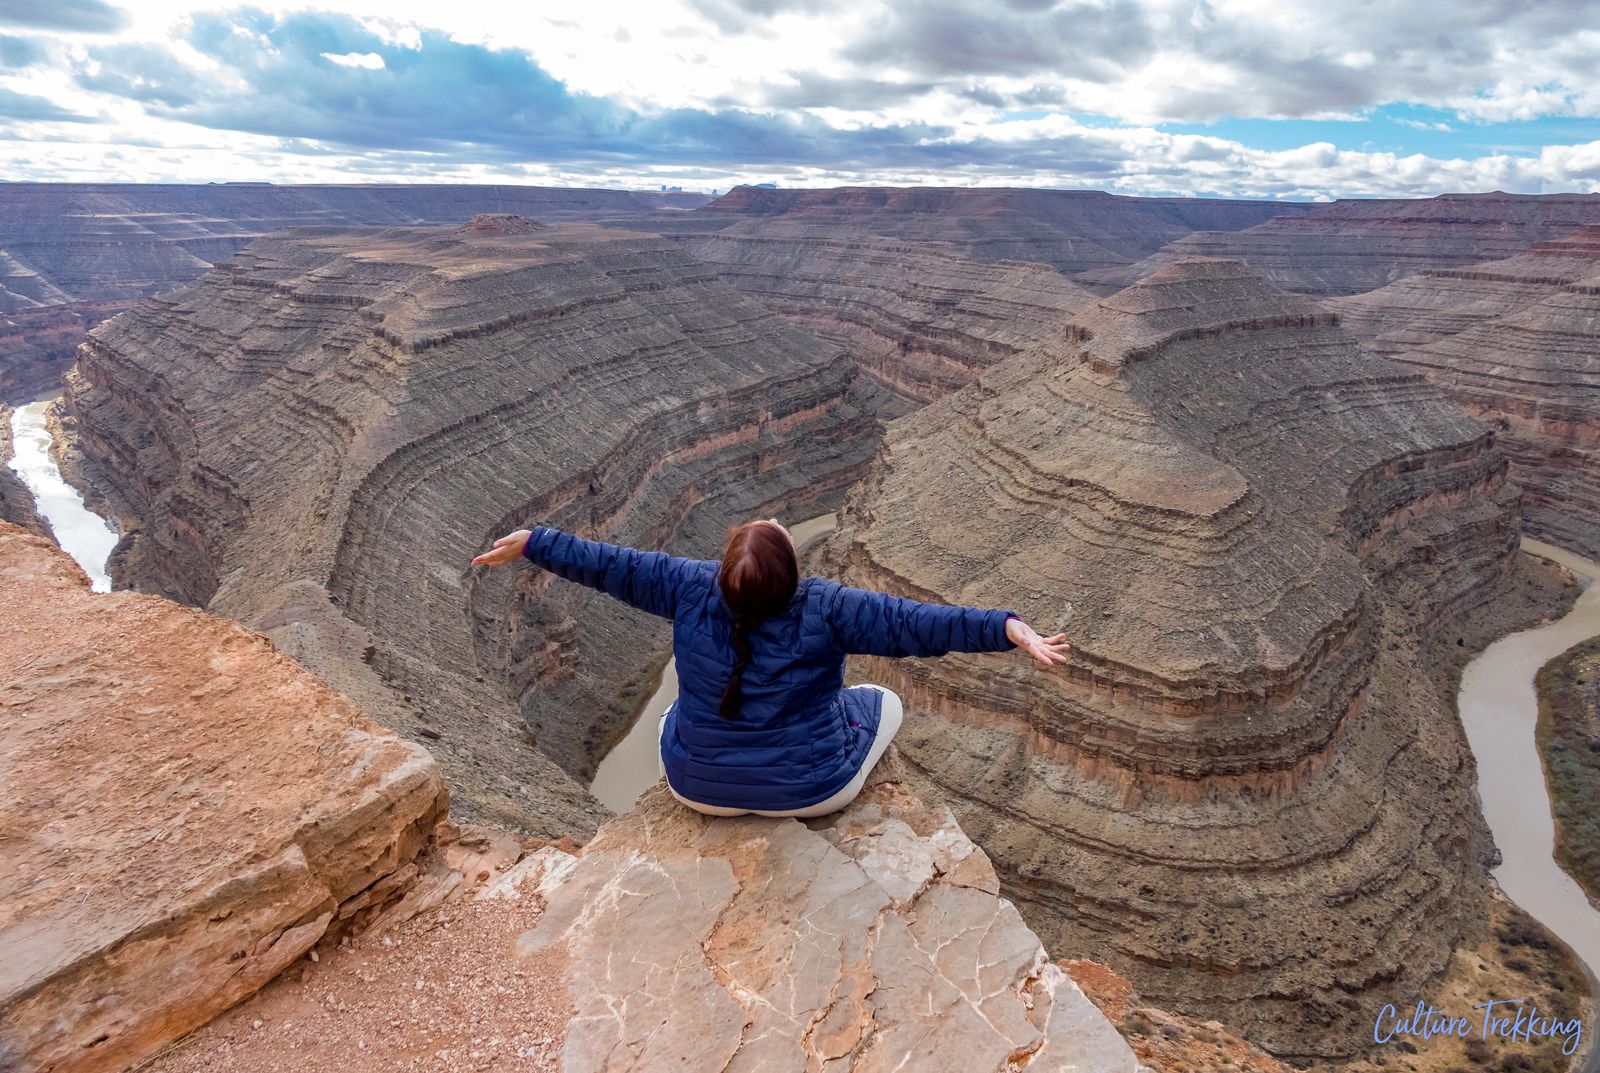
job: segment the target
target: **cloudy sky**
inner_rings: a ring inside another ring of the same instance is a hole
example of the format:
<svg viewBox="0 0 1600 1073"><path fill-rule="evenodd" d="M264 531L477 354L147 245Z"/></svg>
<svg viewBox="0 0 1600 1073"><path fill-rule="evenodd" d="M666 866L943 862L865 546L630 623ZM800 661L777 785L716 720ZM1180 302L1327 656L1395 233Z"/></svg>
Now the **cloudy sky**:
<svg viewBox="0 0 1600 1073"><path fill-rule="evenodd" d="M1483 190L1600 192L1600 0L894 0L679 0L504 3L328 0L321 4L0 0L0 179L128 181L487 181L709 190L765 180L784 186L870 183L1090 187L1122 193L1320 198Z"/></svg>

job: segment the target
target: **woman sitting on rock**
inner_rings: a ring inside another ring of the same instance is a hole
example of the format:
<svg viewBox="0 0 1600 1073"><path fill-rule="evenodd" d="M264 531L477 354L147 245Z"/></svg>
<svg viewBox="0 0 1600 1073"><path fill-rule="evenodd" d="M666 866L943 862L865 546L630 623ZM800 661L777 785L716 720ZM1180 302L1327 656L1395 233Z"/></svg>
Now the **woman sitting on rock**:
<svg viewBox="0 0 1600 1073"><path fill-rule="evenodd" d="M846 653L899 657L1025 649L1046 667L1066 660L1064 634L1043 638L1011 611L928 603L848 586L816 576L800 577L796 546L788 530L772 518L730 527L721 561L691 559L593 541L547 527L513 531L472 563L498 566L524 557L562 577L599 589L635 607L671 620L680 691L659 726L661 771L674 798L709 815L820 816L839 810L853 800L902 723L901 698L882 685L842 686Z"/></svg>

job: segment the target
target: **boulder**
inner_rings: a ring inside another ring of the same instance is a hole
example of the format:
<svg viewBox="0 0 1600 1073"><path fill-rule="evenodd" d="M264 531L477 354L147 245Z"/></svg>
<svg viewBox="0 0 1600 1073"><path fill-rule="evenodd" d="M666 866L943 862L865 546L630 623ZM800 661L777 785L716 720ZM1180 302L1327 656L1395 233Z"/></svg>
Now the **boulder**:
<svg viewBox="0 0 1600 1073"><path fill-rule="evenodd" d="M127 1068L252 993L350 914L377 909L396 894L449 803L439 769L425 750L397 739L255 632L149 595L91 593L84 573L53 544L0 521L0 601L7 611L0 641L0 766L6 791L0 801L0 1069L81 1073Z"/></svg>

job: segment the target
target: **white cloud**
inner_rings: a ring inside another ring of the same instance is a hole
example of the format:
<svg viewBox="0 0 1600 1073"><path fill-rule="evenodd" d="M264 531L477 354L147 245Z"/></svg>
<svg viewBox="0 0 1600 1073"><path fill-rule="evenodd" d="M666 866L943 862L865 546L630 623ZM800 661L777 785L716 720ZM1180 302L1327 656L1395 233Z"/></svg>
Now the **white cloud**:
<svg viewBox="0 0 1600 1073"><path fill-rule="evenodd" d="M1441 121L1437 122L1431 122L1406 118L1398 118L1394 121L1405 126L1420 130L1451 133L1453 128L1447 123Z"/></svg>
<svg viewBox="0 0 1600 1073"><path fill-rule="evenodd" d="M385 65L383 58L375 53L356 53L334 54L322 51L321 56L333 63L346 67L373 70L383 69Z"/></svg>
<svg viewBox="0 0 1600 1073"><path fill-rule="evenodd" d="M1600 115L1600 8L1588 0L1367 3L1362 0L1066 0L1050 5L964 0L592 0L549 17L540 6L413 0L308 0L314 8L346 13L357 31L308 44L236 27L261 63L196 47L187 35L196 14L227 7L231 0L152 0L129 8L134 23L113 40L171 52L171 71L155 65L94 87L74 77L110 65L83 50L108 40L64 33L60 70L29 69L29 85L8 84L78 114L105 117L98 125L18 120L0 128L11 140L0 178L96 178L94 156L122 146L121 177L182 179L185 160L217 177L321 179L432 177L629 185L628 176L707 189L738 181L986 183L1102 187L1124 193L1208 193L1304 197L1398 195L1501 188L1526 191L1600 190L1600 143L1538 146L1521 155L1479 150L1464 125ZM255 75L297 47L326 86L388 86L451 42L525 54L573 95L592 94L645 121L667 109L694 109L738 123L707 123L698 151L673 162L670 145L640 143L632 126L590 161L515 160L517 140L494 130L496 116L460 130L425 130L433 120L403 121L460 148L426 153L390 141L365 151L343 143L338 124L317 123L323 98L282 96ZM1397 126L1377 123L1349 139L1359 152L1325 142L1268 150L1229 138L1171 134L1158 124L1232 117L1338 118L1361 124L1386 102L1435 109L1458 120L1396 118L1397 125L1453 137L1427 139L1432 155L1387 151L1406 142ZM255 94L278 125L231 126L212 109L209 128L184 123L185 93L200 103ZM256 10L307 13L307 0L255 0ZM740 125L767 153L757 158L733 135ZM809 144L781 127L808 122Z"/></svg>

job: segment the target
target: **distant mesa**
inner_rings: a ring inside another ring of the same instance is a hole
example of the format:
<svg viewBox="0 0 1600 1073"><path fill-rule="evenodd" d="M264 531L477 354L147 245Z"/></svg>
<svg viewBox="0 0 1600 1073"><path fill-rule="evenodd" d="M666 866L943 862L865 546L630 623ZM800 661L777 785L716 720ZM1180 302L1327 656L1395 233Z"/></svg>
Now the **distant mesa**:
<svg viewBox="0 0 1600 1073"><path fill-rule="evenodd" d="M1383 993L1403 1002L1444 965L1486 896L1474 869L1487 844L1471 786L1459 774L1471 761L1442 684L1430 684L1422 651L1436 625L1489 598L1517 552L1517 495L1492 431L1469 418L1422 376L1367 353L1314 302L1278 291L1237 261L1172 261L1131 287L1081 308L1057 337L994 366L967 386L889 425L885 443L822 547L825 564L855 583L914 597L1013 608L1046 633L1065 628L1075 646L1070 665L1048 674L1028 662L955 655L932 661L867 659L863 674L897 689L917 713L898 738L908 762L994 858L1006 885L1049 948L1103 960L1156 1004L1226 1021L1278 1055L1328 1058L1354 1053Z"/></svg>
<svg viewBox="0 0 1600 1073"><path fill-rule="evenodd" d="M475 215L458 230L464 233L491 234L509 234L530 233L547 230L549 226L533 219L508 213L497 214L481 213Z"/></svg>

